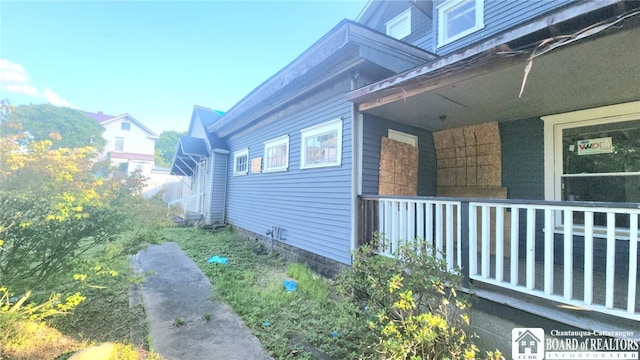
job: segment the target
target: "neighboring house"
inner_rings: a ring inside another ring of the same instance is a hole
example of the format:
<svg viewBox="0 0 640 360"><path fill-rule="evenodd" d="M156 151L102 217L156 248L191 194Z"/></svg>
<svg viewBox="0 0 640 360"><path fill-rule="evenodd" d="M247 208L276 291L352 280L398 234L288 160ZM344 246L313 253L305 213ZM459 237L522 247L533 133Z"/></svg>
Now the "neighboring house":
<svg viewBox="0 0 640 360"><path fill-rule="evenodd" d="M100 157L101 160L109 160L118 176L128 176L137 171L147 178L143 192L145 196L152 196L172 183L178 181L176 177L171 176L168 169L163 169L155 167L155 143L159 136L152 130L128 114L122 114L117 116L107 115L102 112L86 112L86 114L101 124L106 129L103 133L106 144Z"/></svg>
<svg viewBox="0 0 640 360"><path fill-rule="evenodd" d="M103 136L106 140L106 144L101 155L101 159L110 159L112 166L116 167L123 175L127 176L137 170L146 174L151 172L154 167L155 159L155 142L159 137L156 133L141 123L130 115L126 113L118 116L107 115L101 112L94 113L90 112L86 112L87 115L93 118L101 124L105 129Z"/></svg>
<svg viewBox="0 0 640 360"><path fill-rule="evenodd" d="M638 287L638 223L640 195L640 51L640 3L619 1L509 1L476 0L418 1L371 1L355 23L345 20L287 66L250 93L221 118L207 126L208 136L216 139L207 153L228 153L222 205L224 220L249 237L267 239L328 275L351 263L350 251L370 240L373 230L384 234L389 254L400 240L423 236L442 252L450 267L459 267L478 296L471 319L484 342L508 351L512 327L577 328L599 330L638 329L640 302Z"/></svg>

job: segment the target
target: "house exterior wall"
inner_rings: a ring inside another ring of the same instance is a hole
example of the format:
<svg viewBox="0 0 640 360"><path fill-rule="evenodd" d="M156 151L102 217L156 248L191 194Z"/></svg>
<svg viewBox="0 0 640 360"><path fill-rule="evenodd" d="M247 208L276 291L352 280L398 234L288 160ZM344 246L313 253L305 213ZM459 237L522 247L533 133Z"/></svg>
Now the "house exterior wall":
<svg viewBox="0 0 640 360"><path fill-rule="evenodd" d="M200 201L202 202L201 207L203 216L207 223L210 223L211 199L212 184L211 169L214 160L214 156L210 156L206 158L205 157L202 168L198 169L199 174L200 178L202 195ZM200 174L201 171L204 174Z"/></svg>
<svg viewBox="0 0 640 360"><path fill-rule="evenodd" d="M446 2L441 0L434 2L433 43L437 46L432 49L436 54L442 56L456 51L516 26L524 23L551 11L567 5L576 0L565 0L547 1L543 0L523 1L484 0L484 28L457 40L440 47L436 41L438 29L438 18L437 5Z"/></svg>
<svg viewBox="0 0 640 360"><path fill-rule="evenodd" d="M523 199L544 200L544 133L543 122L538 118L527 119L500 123L499 127L502 147L502 186L508 188L508 198L515 199Z"/></svg>
<svg viewBox="0 0 640 360"><path fill-rule="evenodd" d="M155 141L154 139L150 138L148 133L138 126L134 122L118 119L118 120L102 124L105 129L103 136L107 142L104 149L105 154L112 151L115 151L115 138L120 137L124 138L123 147L123 152L141 154L154 155ZM122 122L126 122L131 123L130 130L122 130L121 127Z"/></svg>
<svg viewBox="0 0 640 360"><path fill-rule="evenodd" d="M192 126L188 135L191 137L198 138L207 139L207 135L205 130L201 123L199 121L195 121L197 122Z"/></svg>
<svg viewBox="0 0 640 360"><path fill-rule="evenodd" d="M344 92L350 88L348 82L343 82L304 99L275 115L257 122L253 126L233 134L226 138L230 151L228 166L226 219L229 224L257 234L264 234L273 227L282 228L281 241L288 245L346 264L350 264L351 236L352 221L351 216L351 119L352 105L344 98ZM301 137L300 130L329 121L342 118L342 153L340 166L305 169L300 169ZM287 171L254 173L238 176L233 176L233 151L249 148L249 162L258 157L264 157L264 142L284 135L289 135L289 162Z"/></svg>
<svg viewBox="0 0 640 360"><path fill-rule="evenodd" d="M365 115L364 118L362 148L362 194L372 195L378 194L381 138L388 136L388 130L391 129L418 136L419 161L418 172L418 196L435 196L436 192L436 162L433 138L432 134L425 130L409 126L371 115Z"/></svg>
<svg viewBox="0 0 640 360"><path fill-rule="evenodd" d="M223 224L225 221L225 216L227 175L228 159L229 155L225 153L221 153L214 150L211 155L211 166L210 170L211 187L207 187L207 193L206 197L208 202L208 217L207 219L209 224Z"/></svg>
<svg viewBox="0 0 640 360"><path fill-rule="evenodd" d="M411 34L401 40L424 49L428 51L432 51L432 22L430 18L420 10L414 6L408 1L385 1L377 11L377 13L370 17L368 21L362 24L382 33L386 33L386 23L409 8L411 9Z"/></svg>

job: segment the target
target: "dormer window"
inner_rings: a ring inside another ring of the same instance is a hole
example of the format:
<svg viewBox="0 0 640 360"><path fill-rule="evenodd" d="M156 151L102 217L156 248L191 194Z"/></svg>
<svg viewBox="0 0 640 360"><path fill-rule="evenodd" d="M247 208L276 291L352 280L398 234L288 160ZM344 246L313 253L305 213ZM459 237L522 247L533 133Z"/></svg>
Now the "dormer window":
<svg viewBox="0 0 640 360"><path fill-rule="evenodd" d="M438 46L442 46L452 42L470 34L484 27L484 0L448 0L441 3L437 8L438 18Z"/></svg>
<svg viewBox="0 0 640 360"><path fill-rule="evenodd" d="M386 34L397 39L402 39L406 37L411 34L411 8L409 8L403 12L392 19L386 23Z"/></svg>
<svg viewBox="0 0 640 360"><path fill-rule="evenodd" d="M127 122L122 122L121 125L121 130L124 130L129 131L130 129L130 127L131 123Z"/></svg>

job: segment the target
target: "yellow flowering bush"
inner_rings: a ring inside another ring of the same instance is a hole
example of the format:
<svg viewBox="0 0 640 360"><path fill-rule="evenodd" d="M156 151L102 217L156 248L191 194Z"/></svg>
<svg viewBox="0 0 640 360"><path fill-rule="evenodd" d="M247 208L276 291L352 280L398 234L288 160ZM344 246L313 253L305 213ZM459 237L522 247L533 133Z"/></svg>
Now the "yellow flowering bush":
<svg viewBox="0 0 640 360"><path fill-rule="evenodd" d="M376 255L377 244L381 244L379 235L376 234L374 244L363 246L354 252L352 267L341 274L338 280L338 284L362 310L362 317L368 317L368 330L374 333L373 339L362 357L381 359L431 359L435 360L448 359L474 359L479 358L502 359L500 352L481 354L467 334L469 326L469 305L465 297L458 294L461 285L462 277L459 271L448 269L444 259L424 239L416 239L400 244L394 258Z"/></svg>
<svg viewBox="0 0 640 360"><path fill-rule="evenodd" d="M103 179L96 176L96 151L91 147L70 148L56 147L53 140L60 139L60 134L51 133L52 140L34 140L25 132L13 134L0 137L0 247L0 283L9 284L15 289L31 289L46 278L63 272L73 260L98 244L109 242L120 234L128 224L127 201L131 201L131 194L137 192L142 184L142 178L120 179Z"/></svg>

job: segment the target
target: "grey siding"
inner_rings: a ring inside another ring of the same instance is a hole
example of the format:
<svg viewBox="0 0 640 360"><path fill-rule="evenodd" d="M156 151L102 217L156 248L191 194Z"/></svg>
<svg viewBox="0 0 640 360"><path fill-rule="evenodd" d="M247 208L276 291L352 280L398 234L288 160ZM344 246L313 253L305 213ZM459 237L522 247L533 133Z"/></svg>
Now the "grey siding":
<svg viewBox="0 0 640 360"><path fill-rule="evenodd" d="M439 48L434 51L439 55L445 55L470 45L481 40L495 35L501 32L520 24L525 23L550 11L557 9L575 1L573 0L530 0L514 1L492 0L485 0L484 7L484 28L474 33ZM434 39L435 44L437 37L438 19L436 5L434 3L434 19L433 23Z"/></svg>
<svg viewBox="0 0 640 360"><path fill-rule="evenodd" d="M204 176L201 191L203 192L202 201L202 210L204 219L206 223L211 223L211 212L210 214L211 206L211 189L212 191L211 182L211 167L214 161L212 156L205 159L204 166L205 167L198 171L202 171Z"/></svg>
<svg viewBox="0 0 640 360"><path fill-rule="evenodd" d="M502 186L507 188L508 199L523 199L544 200L544 134L543 121L537 118L499 123L502 151ZM519 254L524 257L526 253L526 211L520 210L520 231ZM543 239L544 213L536 212L536 239ZM536 241L536 259L541 261L544 256L544 245L543 241Z"/></svg>
<svg viewBox="0 0 640 360"><path fill-rule="evenodd" d="M282 227L283 243L350 265L351 235L351 114L352 104L346 101L343 89L333 88L328 96L326 88L322 95L300 100L294 105L267 119L260 121L250 128L230 135L226 140L231 152L227 169L228 178L227 191L227 221L231 224L258 234L264 234L274 226ZM333 120L343 118L342 149L341 165L314 169L300 169L301 129ZM245 148L249 148L249 160L264 156L264 141L289 134L289 166L287 171L268 173L251 173L241 176L233 176L233 152Z"/></svg>
<svg viewBox="0 0 640 360"><path fill-rule="evenodd" d="M207 135L202 125L199 121L196 120L196 122L188 135L191 137L198 138L206 139Z"/></svg>
<svg viewBox="0 0 640 360"><path fill-rule="evenodd" d="M515 199L525 199L544 200L544 134L543 121L538 118L499 123L502 147L502 186L508 188L508 198Z"/></svg>
<svg viewBox="0 0 640 360"><path fill-rule="evenodd" d="M425 130L401 124L388 120L370 115L364 115L363 131L362 178L362 193L367 195L378 194L378 187L380 151L381 138L388 135L388 130L391 129L418 136L419 159L418 176L418 196L435 196L436 192L436 166L435 151L432 134Z"/></svg>
<svg viewBox="0 0 640 360"><path fill-rule="evenodd" d="M364 25L382 33L386 33L386 23L407 9L411 7L411 34L405 38L401 40L429 51L433 50L430 39L432 30L432 20L420 10L412 5L410 1L385 1L378 10L378 14L373 15L370 21Z"/></svg>
<svg viewBox="0 0 640 360"><path fill-rule="evenodd" d="M214 151L211 156L213 160L211 170L212 187L210 191L209 220L209 224L223 224L225 220L225 208L227 177L227 165L229 155L223 153L219 153Z"/></svg>

